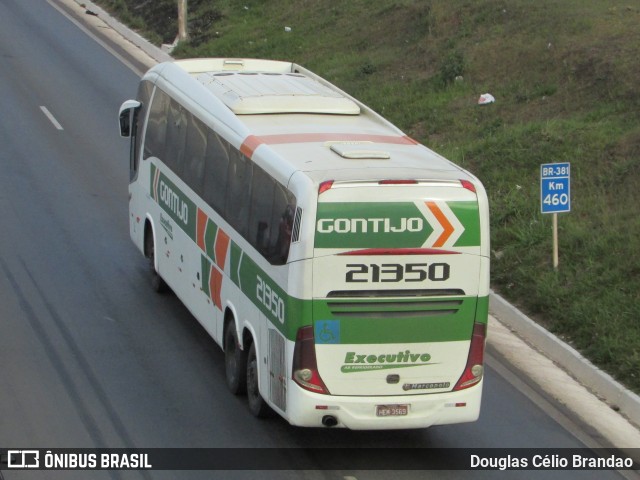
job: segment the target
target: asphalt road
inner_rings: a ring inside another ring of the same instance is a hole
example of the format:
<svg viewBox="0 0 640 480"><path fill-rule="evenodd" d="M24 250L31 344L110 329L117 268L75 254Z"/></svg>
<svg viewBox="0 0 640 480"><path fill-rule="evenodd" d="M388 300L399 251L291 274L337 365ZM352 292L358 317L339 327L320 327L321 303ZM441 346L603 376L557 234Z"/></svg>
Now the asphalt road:
<svg viewBox="0 0 640 480"><path fill-rule="evenodd" d="M585 426L574 424L561 408L547 401L509 372L509 366L490 356L481 417L477 423L413 431L367 432L293 428L279 418L258 421L249 414L245 399L232 396L225 387L222 352L173 295L159 296L151 290L146 263L128 238L128 145L118 135L116 117L120 102L135 95L138 76L44 0L0 0L0 256L0 448L200 447L255 448L267 447L484 448L573 448L596 443ZM337 478L495 478L496 472L337 471L319 462L313 471L235 472L35 472L1 471L0 478ZM615 472L511 471L508 478L622 478ZM284 450L294 464L306 452Z"/></svg>

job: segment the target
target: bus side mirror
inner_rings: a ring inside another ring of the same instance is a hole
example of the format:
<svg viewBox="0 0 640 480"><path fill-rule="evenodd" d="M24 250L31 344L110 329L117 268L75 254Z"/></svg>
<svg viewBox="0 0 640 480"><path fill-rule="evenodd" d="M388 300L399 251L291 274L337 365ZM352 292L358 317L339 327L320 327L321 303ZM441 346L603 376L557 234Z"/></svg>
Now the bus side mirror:
<svg viewBox="0 0 640 480"><path fill-rule="evenodd" d="M119 119L120 135L123 137L130 137L132 133L132 121L134 112L141 106L140 102L136 100L126 100L121 106L119 112Z"/></svg>

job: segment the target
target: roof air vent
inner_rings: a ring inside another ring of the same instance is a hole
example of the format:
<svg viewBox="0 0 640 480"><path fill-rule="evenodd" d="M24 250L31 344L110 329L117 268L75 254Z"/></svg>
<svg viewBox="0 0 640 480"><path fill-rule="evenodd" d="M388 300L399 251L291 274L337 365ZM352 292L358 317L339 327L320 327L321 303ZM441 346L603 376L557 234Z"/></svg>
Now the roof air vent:
<svg viewBox="0 0 640 480"><path fill-rule="evenodd" d="M366 143L372 143L370 142L355 142L351 143L347 142L348 143L335 143L330 146L330 149L335 153L346 159L361 159L386 160L390 159L390 154L386 151L378 150L371 148L366 148Z"/></svg>

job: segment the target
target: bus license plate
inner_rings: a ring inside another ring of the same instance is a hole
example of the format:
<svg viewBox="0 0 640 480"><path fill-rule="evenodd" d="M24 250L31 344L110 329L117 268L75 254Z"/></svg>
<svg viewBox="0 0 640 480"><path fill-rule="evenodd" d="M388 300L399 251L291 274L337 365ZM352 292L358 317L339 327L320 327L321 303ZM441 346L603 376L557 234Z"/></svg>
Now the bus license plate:
<svg viewBox="0 0 640 480"><path fill-rule="evenodd" d="M408 415L409 405L378 405L376 408L376 414L378 417L397 416L404 416Z"/></svg>

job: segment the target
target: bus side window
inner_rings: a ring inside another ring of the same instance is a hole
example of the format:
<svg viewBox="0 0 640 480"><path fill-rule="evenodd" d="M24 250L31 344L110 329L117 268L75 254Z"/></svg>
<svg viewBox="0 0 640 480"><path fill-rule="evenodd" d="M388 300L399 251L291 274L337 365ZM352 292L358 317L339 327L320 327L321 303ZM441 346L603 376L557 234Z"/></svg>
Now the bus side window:
<svg viewBox="0 0 640 480"><path fill-rule="evenodd" d="M224 212L227 186L227 174L229 163L229 151L230 145L212 130L208 130L207 147L205 156L204 189L204 199L213 209L221 213Z"/></svg>
<svg viewBox="0 0 640 480"><path fill-rule="evenodd" d="M261 168L254 165L249 217L249 235L248 239L253 246L265 257L270 256L270 239L273 235L277 235L277 230L271 222L275 190L275 181Z"/></svg>
<svg viewBox="0 0 640 480"><path fill-rule="evenodd" d="M271 223L278 226L277 234L273 235L271 248L273 253L271 263L275 265L281 265L286 263L289 251L295 206L295 196L280 184L276 184L274 203Z"/></svg>
<svg viewBox="0 0 640 480"><path fill-rule="evenodd" d="M252 162L239 152L234 150L231 154L227 176L227 187L224 217L241 236L247 238L248 234L249 214L250 193L252 173Z"/></svg>
<svg viewBox="0 0 640 480"><path fill-rule="evenodd" d="M156 87L153 97L146 129L143 159L153 156L161 159L165 158L164 150L165 146L167 123L167 119L169 104L169 97L160 89Z"/></svg>
<svg viewBox="0 0 640 480"><path fill-rule="evenodd" d="M189 113L185 148L183 180L195 191L197 195L202 196L203 192L205 161L205 156L207 148L207 130L204 124L197 118L193 115Z"/></svg>
<svg viewBox="0 0 640 480"><path fill-rule="evenodd" d="M140 83L137 95L137 99L141 103L140 108L136 110L134 116L131 147L130 158L130 179L131 181L135 179L137 175L141 153L140 151L142 140L144 133L144 123L146 115L151 98L151 94L154 86L148 81L144 81Z"/></svg>
<svg viewBox="0 0 640 480"><path fill-rule="evenodd" d="M182 177L184 165L184 153L186 137L187 123L187 112L180 104L171 98L169 108L166 135L165 158L160 157L163 162L168 165L171 170L180 177Z"/></svg>

